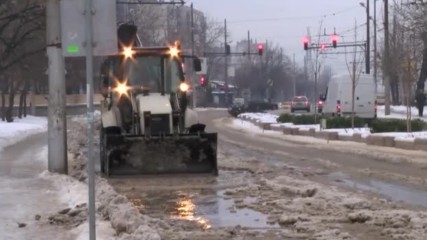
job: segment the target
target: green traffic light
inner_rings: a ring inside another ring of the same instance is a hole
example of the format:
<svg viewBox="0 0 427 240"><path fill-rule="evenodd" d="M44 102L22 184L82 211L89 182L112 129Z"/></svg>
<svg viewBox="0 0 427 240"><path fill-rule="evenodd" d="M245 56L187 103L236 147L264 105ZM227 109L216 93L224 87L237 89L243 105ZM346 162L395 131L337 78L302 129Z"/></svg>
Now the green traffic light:
<svg viewBox="0 0 427 240"><path fill-rule="evenodd" d="M79 46L75 45L68 45L67 48L67 52L70 53L78 53L80 50Z"/></svg>

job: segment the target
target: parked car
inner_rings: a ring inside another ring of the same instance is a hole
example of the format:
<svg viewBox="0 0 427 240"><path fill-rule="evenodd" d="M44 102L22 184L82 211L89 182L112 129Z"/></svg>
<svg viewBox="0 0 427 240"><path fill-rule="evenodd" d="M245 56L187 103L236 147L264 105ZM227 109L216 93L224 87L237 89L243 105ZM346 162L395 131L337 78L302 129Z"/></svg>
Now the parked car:
<svg viewBox="0 0 427 240"><path fill-rule="evenodd" d="M291 111L292 113L299 110L300 111L305 111L310 112L310 104L308 98L305 96L296 96L292 99L291 104Z"/></svg>

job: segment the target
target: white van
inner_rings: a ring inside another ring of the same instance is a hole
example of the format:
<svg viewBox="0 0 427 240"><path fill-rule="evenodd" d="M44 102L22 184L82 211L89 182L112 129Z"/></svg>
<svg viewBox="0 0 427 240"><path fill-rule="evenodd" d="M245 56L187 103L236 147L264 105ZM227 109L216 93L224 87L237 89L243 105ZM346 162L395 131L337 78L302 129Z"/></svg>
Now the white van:
<svg viewBox="0 0 427 240"><path fill-rule="evenodd" d="M323 103L322 115L331 116L351 116L352 110L352 85L351 76L348 74L344 74L340 75L333 75L326 90L325 94L321 96ZM376 118L376 106L375 83L372 76L364 74L361 74L356 77L355 98L354 97L355 105L355 116L362 118Z"/></svg>

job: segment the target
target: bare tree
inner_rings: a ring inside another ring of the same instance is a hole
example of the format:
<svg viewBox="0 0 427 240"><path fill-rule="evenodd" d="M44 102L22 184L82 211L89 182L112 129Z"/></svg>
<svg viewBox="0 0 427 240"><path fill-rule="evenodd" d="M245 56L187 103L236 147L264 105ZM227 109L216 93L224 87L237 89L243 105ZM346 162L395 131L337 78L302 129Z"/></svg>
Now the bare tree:
<svg viewBox="0 0 427 240"><path fill-rule="evenodd" d="M42 52L44 49L43 45L39 44L43 38L40 34L44 32L44 10L42 5L36 0L25 0L21 1L11 0L1 0L0 5L0 74L5 76L5 72L9 70L7 83L3 83L2 94L2 107L3 119L9 122L13 121L13 116L14 97L17 90L25 81L22 79L14 79L20 71L13 72L12 68L23 63L28 57ZM4 96L7 90L9 94L9 106L5 111Z"/></svg>
<svg viewBox="0 0 427 240"><path fill-rule="evenodd" d="M420 3L416 1L408 1L409 4L404 4L394 1L394 34L398 40L395 50L399 52L400 55L391 58L395 60L394 69L399 69L406 60L405 56L408 51L413 52L412 56L415 68L419 71L415 94L415 98L416 98L419 116L423 115L424 104L426 96L424 90L425 86L425 82L427 79L427 18L425 17L427 13L427 5L424 3ZM412 37L411 41L407 40Z"/></svg>
<svg viewBox="0 0 427 240"><path fill-rule="evenodd" d="M254 98L260 98L264 99L268 97L280 101L287 97L292 95L293 64L289 56L285 55L282 48L271 43L269 43L264 48L263 56L255 56L248 58L242 59L240 65L237 69L236 74L236 82L239 88L244 89L250 89L253 94ZM252 44L250 48L252 49L256 49L256 45ZM267 94L269 92L269 97Z"/></svg>
<svg viewBox="0 0 427 240"><path fill-rule="evenodd" d="M354 130L355 107L355 93L356 87L358 83L359 77L362 71L362 62L361 60L362 56L360 53L358 59L357 52L357 47L354 47L354 52L352 58L352 62L349 62L347 58L347 50L345 56L347 68L350 76L351 76L352 87L351 108L351 125ZM355 37L354 41L357 42L357 23L355 23Z"/></svg>

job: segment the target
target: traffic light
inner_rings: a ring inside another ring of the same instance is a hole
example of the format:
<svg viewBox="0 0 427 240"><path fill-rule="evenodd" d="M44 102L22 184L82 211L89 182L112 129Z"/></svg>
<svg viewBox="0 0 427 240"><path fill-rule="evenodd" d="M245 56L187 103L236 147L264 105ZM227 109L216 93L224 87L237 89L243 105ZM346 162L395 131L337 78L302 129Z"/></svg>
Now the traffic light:
<svg viewBox="0 0 427 240"><path fill-rule="evenodd" d="M332 35L332 44L334 48L337 48L337 40L338 38L336 34Z"/></svg>
<svg viewBox="0 0 427 240"><path fill-rule="evenodd" d="M304 49L304 50L308 50L309 39L306 37L303 39Z"/></svg>
<svg viewBox="0 0 427 240"><path fill-rule="evenodd" d="M327 47L326 46L323 42L320 46L321 50L323 50Z"/></svg>
<svg viewBox="0 0 427 240"><path fill-rule="evenodd" d="M204 75L202 75L201 77L200 75L199 81L199 85L202 86L206 86L207 84L207 83L206 79Z"/></svg>
<svg viewBox="0 0 427 240"><path fill-rule="evenodd" d="M258 55L262 56L263 54L263 44L258 44Z"/></svg>
<svg viewBox="0 0 427 240"><path fill-rule="evenodd" d="M225 44L225 49L226 55L230 55L231 53L231 48L229 44Z"/></svg>

